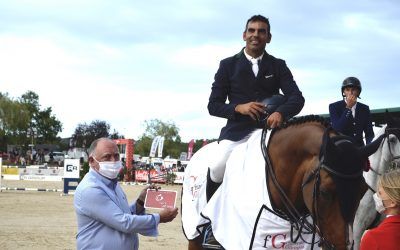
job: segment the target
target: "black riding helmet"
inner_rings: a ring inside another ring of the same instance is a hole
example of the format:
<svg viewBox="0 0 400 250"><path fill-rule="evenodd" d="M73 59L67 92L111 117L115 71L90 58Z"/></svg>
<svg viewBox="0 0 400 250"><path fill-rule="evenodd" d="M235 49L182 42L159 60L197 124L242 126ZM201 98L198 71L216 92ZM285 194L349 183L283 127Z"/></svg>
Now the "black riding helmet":
<svg viewBox="0 0 400 250"><path fill-rule="evenodd" d="M362 89L361 83L359 79L355 77L347 77L343 82L342 84L341 91L343 98L345 95L343 93L345 88L348 87L353 87L358 89L359 91L358 99L361 93Z"/></svg>

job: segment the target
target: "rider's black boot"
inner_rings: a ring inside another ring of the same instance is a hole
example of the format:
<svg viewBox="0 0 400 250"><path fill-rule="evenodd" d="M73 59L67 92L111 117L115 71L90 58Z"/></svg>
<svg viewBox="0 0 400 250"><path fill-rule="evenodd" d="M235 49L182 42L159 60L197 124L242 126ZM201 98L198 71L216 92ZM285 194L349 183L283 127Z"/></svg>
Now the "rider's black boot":
<svg viewBox="0 0 400 250"><path fill-rule="evenodd" d="M211 180L210 174L210 170L209 168L207 174L206 191L206 195L207 203L211 198L212 196L221 184L222 183L217 183Z"/></svg>

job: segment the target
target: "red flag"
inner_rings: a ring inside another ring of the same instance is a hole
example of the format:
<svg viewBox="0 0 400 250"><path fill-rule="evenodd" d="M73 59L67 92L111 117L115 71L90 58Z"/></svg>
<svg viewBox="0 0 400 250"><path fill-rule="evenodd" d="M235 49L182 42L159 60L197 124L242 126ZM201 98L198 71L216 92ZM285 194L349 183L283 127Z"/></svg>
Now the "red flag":
<svg viewBox="0 0 400 250"><path fill-rule="evenodd" d="M188 153L187 160L191 160L190 159L193 153L194 141L194 139L193 139L189 142L188 147Z"/></svg>

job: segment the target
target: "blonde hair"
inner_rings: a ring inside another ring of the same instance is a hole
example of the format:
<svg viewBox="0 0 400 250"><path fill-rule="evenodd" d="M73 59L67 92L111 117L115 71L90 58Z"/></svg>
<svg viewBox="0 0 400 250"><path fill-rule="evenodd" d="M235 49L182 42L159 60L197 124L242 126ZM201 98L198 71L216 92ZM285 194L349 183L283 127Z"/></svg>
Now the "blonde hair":
<svg viewBox="0 0 400 250"><path fill-rule="evenodd" d="M378 185L380 185L388 196L393 201L397 204L400 205L400 169L398 169L385 173L379 178Z"/></svg>

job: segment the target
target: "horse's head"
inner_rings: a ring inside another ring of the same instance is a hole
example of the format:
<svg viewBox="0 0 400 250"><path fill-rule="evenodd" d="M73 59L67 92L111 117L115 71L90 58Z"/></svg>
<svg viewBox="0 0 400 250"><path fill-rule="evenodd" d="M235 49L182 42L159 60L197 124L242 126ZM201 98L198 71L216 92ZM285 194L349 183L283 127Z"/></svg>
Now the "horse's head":
<svg viewBox="0 0 400 250"><path fill-rule="evenodd" d="M400 167L400 119L393 117L386 111L385 118L387 122L387 125L384 132L385 134L385 140L386 144L382 145L381 150L382 151L380 155L382 155L384 161L390 165L388 166L384 166L385 170L392 168L392 169Z"/></svg>
<svg viewBox="0 0 400 250"><path fill-rule="evenodd" d="M369 153L364 147L360 148L355 145L348 137L342 136L338 136L330 137L327 130L324 135L320 155L320 164L313 170L304 177L303 192L304 200L307 207L313 216L318 228L319 233L322 239L321 242L323 246L327 248L344 249L350 249L353 243L352 230L352 225L359 202L367 189L362 173Z"/></svg>

